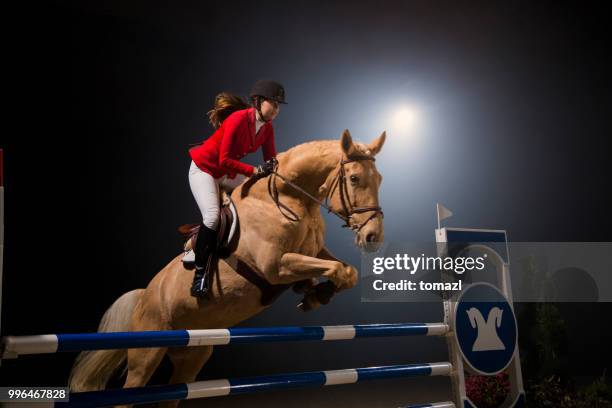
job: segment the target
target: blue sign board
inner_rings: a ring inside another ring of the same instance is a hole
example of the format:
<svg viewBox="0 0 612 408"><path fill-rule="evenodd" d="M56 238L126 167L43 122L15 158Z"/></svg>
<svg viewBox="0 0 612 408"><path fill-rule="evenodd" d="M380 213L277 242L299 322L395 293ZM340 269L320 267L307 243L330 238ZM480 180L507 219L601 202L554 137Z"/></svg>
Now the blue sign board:
<svg viewBox="0 0 612 408"><path fill-rule="evenodd" d="M487 283L477 283L466 288L459 298L456 307L454 319L455 335L461 352L467 365L480 375L494 375L504 370L512 360L517 346L517 324L513 310L506 298L495 286Z"/></svg>

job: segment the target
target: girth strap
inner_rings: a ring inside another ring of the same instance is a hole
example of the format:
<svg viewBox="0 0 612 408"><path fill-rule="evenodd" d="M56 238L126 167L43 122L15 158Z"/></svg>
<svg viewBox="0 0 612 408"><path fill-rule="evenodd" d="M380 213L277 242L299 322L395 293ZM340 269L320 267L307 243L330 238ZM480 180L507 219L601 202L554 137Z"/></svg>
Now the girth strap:
<svg viewBox="0 0 612 408"><path fill-rule="evenodd" d="M292 285L290 284L281 284L275 285L271 284L265 279L249 265L245 262L236 257L237 261L237 264L235 269L238 274L254 285L258 287L261 292L261 303L263 306L267 306L271 304L285 291Z"/></svg>

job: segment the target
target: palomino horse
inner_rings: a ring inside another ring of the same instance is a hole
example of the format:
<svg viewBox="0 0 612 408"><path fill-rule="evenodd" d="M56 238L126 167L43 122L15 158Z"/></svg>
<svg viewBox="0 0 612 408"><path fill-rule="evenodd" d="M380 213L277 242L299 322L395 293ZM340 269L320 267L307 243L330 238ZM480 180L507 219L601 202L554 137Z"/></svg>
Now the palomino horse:
<svg viewBox="0 0 612 408"><path fill-rule="evenodd" d="M235 271L236 258L250 265L272 285L299 283L310 303L316 303L316 297L310 296L316 289L317 278L324 277L334 284L337 291L354 287L358 278L357 269L335 258L324 245L325 224L320 212L319 202L327 197L330 209L345 220L356 233L355 244L365 249L372 243L375 247L383 241L383 221L378 199L378 192L382 179L374 164L374 157L384 145L385 133L368 145L354 142L346 129L339 140L315 141L296 146L278 155L277 177L255 181L248 180L234 190L231 196L240 217L240 239L236 251L227 259L220 260L208 299L196 299L189 294L193 272L184 268L180 254L156 275L145 289L137 289L122 295L105 313L100 323L99 332L228 328L262 311L266 306L262 305L260 289ZM166 353L175 367L170 383L192 382L212 353L213 346L176 348L143 348L124 350L103 350L80 353L71 373L70 387L74 392L104 389L112 374L127 360L127 376L124 387L145 386ZM290 211L294 217L287 216L283 211ZM297 184L303 191L295 190ZM179 402L170 402L171 407Z"/></svg>

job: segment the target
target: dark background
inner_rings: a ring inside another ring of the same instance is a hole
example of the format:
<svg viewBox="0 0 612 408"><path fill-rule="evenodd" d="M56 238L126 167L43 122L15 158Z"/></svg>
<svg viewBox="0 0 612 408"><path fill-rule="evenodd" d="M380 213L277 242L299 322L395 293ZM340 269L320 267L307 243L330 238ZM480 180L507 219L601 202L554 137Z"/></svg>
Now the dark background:
<svg viewBox="0 0 612 408"><path fill-rule="evenodd" d="M390 137L376 164L385 178L379 195L385 211L386 241L433 241L436 202L444 203L456 213L447 225L507 229L512 241L610 241L609 150L612 111L610 39L605 12L593 5L550 2L532 3L328 2L173 2L129 1L85 2L52 1L35 3L12 14L9 68L15 72L6 78L13 129L4 128L1 145L5 151L6 216L2 335L93 331L105 309L122 293L145 285L179 250L181 242L175 231L178 224L197 220L198 213L187 183L187 144L204 139L212 133L205 116L217 92L227 90L243 96L258 78L274 78L285 84L288 102L275 122L278 151L308 140L337 138L348 127L356 140L370 141L387 128ZM430 339L389 339L346 343L239 346L218 349L198 378L207 378L445 360L445 343ZM287 292L274 306L244 325L306 325L440 320L438 306L360 303L359 287L338 296L330 305L308 315L296 310L297 296ZM563 310L572 335L570 362L577 376L598 376L609 363L610 330L600 324L611 312L608 304L573 304ZM73 355L55 355L4 361L0 370L1 385L64 385ZM388 114L406 100L422 109L422 120L416 136L404 137L389 130ZM328 217L328 244L336 254L357 266L361 262L350 233ZM163 381L170 365L165 362L156 381ZM584 327L599 327L594 333L584 336ZM260 161L259 152L248 160Z"/></svg>

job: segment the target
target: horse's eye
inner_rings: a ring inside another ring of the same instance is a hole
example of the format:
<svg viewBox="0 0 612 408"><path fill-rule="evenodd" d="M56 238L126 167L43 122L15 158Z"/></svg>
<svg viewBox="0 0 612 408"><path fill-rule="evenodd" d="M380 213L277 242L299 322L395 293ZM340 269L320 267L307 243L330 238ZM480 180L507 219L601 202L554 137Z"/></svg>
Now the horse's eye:
<svg viewBox="0 0 612 408"><path fill-rule="evenodd" d="M351 175L350 178L351 183L353 184L357 184L359 181L359 177L355 175Z"/></svg>

